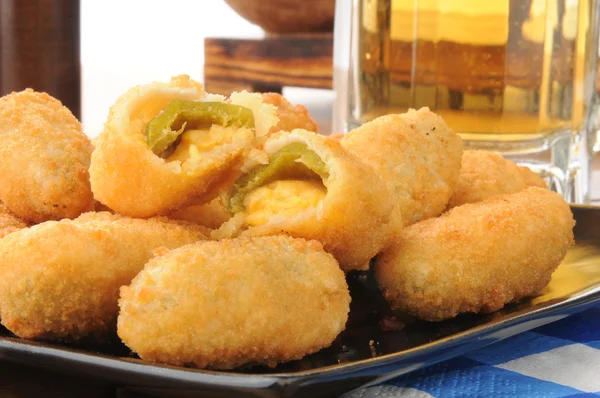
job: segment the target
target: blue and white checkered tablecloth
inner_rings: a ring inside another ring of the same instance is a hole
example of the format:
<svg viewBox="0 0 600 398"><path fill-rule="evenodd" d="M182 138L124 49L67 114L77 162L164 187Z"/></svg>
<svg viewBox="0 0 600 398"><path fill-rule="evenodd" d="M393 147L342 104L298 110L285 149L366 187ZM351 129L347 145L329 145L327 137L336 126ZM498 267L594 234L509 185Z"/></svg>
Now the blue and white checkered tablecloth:
<svg viewBox="0 0 600 398"><path fill-rule="evenodd" d="M343 398L434 397L445 398L470 397L585 397L600 396L600 307L595 307L564 319L518 335L465 355L408 374L379 385L345 394Z"/></svg>

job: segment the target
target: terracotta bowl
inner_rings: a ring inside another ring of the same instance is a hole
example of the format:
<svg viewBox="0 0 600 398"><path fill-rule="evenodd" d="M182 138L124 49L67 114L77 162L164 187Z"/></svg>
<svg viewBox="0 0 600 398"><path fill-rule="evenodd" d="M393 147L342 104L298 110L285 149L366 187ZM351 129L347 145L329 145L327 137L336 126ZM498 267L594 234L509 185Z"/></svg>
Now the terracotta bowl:
<svg viewBox="0 0 600 398"><path fill-rule="evenodd" d="M241 16L250 22L259 26L267 32L274 33L328 32L333 31L333 25L335 4L335 0L225 0L227 4Z"/></svg>

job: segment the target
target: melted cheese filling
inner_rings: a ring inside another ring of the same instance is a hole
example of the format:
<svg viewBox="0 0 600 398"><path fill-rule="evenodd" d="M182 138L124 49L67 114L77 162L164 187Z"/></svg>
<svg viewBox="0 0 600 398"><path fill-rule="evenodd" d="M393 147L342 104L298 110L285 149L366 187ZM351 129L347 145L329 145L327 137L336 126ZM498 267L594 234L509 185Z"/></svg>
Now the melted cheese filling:
<svg viewBox="0 0 600 398"><path fill-rule="evenodd" d="M313 180L278 180L258 188L247 194L244 200L244 205L246 209L246 223L251 226L257 226L267 223L271 217L277 216L292 217L307 209L316 207L320 201L325 198L327 191L325 187L321 181Z"/></svg>
<svg viewBox="0 0 600 398"><path fill-rule="evenodd" d="M187 130L180 136L180 140L172 154L167 157L167 161L179 161L183 162L191 157L199 155L202 152L208 152L217 147L233 141L234 135L238 130L230 127L225 127L218 125L213 125L209 128Z"/></svg>

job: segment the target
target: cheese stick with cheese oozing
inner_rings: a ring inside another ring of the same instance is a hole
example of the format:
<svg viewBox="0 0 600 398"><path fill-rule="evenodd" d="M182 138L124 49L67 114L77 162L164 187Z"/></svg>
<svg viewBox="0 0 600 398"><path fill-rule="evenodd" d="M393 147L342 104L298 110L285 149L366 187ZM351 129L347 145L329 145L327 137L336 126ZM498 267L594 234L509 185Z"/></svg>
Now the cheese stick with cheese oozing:
<svg viewBox="0 0 600 398"><path fill-rule="evenodd" d="M95 141L96 148L92 156L90 172L92 188L96 199L120 214L137 217L145 217L166 214L187 206L209 202L215 196L216 189L235 172L256 141L267 135L271 127L279 122L273 105L263 103L260 95L245 92L233 93L227 101L221 96L206 94L200 84L185 76L177 76L168 83L155 83L133 88L119 98L111 109L103 132Z"/></svg>
<svg viewBox="0 0 600 398"><path fill-rule="evenodd" d="M421 220L437 216L443 212L452 194L460 172L463 147L462 139L446 125L442 118L425 107L417 111L413 109L404 114L394 114L382 116L347 133L341 139L342 146L347 150L375 169L382 179L390 185L394 195L394 199L401 209L402 218L407 226Z"/></svg>
<svg viewBox="0 0 600 398"><path fill-rule="evenodd" d="M269 137L263 146L270 162L251 169L237 181L224 202L235 216L213 234L213 238L218 238L237 235L248 236L286 234L296 237L321 241L327 252L334 254L344 271L363 269L368 265L369 260L390 243L393 237L402 228L402 222L386 185L373 170L342 149L339 143L305 130L296 129L291 132L279 132Z"/></svg>

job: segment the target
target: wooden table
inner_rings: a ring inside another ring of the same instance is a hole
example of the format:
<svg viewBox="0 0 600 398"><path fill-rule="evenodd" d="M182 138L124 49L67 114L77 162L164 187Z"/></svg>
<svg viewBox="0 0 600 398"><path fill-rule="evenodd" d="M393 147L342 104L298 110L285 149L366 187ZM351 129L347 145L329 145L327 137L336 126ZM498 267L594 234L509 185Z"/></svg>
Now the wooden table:
<svg viewBox="0 0 600 398"><path fill-rule="evenodd" d="M284 86L331 89L333 72L333 33L307 33L305 34L290 34L280 35L270 34L261 39L217 38L206 38L204 42L205 50L204 79L207 92L229 95L233 91L244 90L262 92L281 92Z"/></svg>

